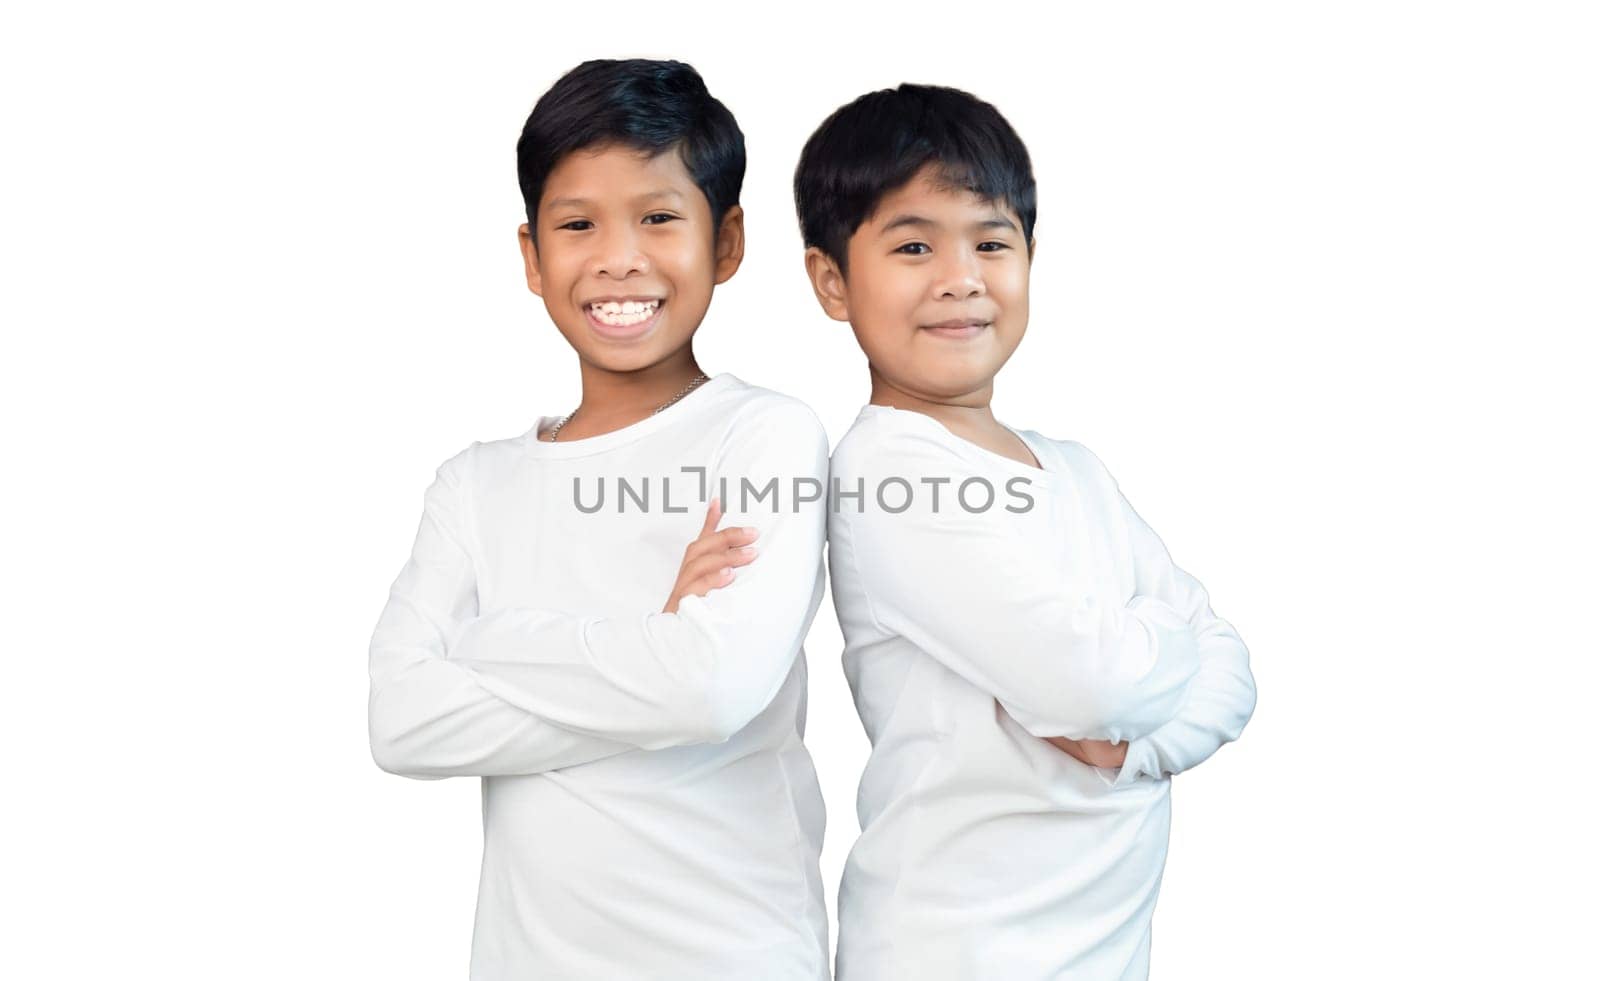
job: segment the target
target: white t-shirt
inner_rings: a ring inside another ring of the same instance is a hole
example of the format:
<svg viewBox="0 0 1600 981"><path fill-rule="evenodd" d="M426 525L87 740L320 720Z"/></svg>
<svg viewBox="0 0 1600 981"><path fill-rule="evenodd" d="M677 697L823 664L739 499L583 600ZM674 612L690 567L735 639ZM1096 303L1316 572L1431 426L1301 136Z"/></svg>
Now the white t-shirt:
<svg viewBox="0 0 1600 981"><path fill-rule="evenodd" d="M806 686L803 640L822 597L828 437L805 404L722 372L655 416L601 436L552 442L536 439L548 416L520 437L473 444L443 463L425 494L421 526L371 640L369 717L372 753L383 770L418 778L483 776L484 850L471 960L472 979L827 979L827 924L818 865L824 819L820 790L803 738ZM720 493L726 515L719 526L754 525L760 554L725 587L681 600L677 614L662 613L688 545L698 535L712 493Z"/></svg>
<svg viewBox="0 0 1600 981"><path fill-rule="evenodd" d="M1132 509L1098 458L1080 444L1016 430L1044 469L1017 462L958 437L926 414L868 404L834 451L831 470L838 502L829 515L829 564L848 681L873 748L859 787L860 836L849 854L839 894L838 981L1118 979L1147 978L1152 916L1168 847L1170 774L1191 767L1240 734L1256 699L1245 647L1233 627L1213 614L1203 586L1173 563L1163 543ZM1045 741L1049 737L1131 740L1121 772L1087 766Z"/></svg>

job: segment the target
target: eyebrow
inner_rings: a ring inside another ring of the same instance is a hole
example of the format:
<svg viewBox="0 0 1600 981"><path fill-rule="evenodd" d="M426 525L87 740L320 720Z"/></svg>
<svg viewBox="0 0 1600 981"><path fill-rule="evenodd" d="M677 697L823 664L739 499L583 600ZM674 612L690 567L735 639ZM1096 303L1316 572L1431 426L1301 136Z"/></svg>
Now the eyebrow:
<svg viewBox="0 0 1600 981"><path fill-rule="evenodd" d="M913 214L901 214L890 220L880 232L880 237L898 228L907 227L932 228L939 227L937 222L925 217ZM1006 229L1017 231L1017 226L1003 215L997 214L990 218L972 223L970 227L974 229Z"/></svg>
<svg viewBox="0 0 1600 981"><path fill-rule="evenodd" d="M631 202L636 204L658 199L666 199L683 200L683 195L677 191L669 188L663 188L644 192L634 197ZM582 208L593 203L590 199L578 197L564 197L551 200L544 207L552 209L560 207L573 207Z"/></svg>

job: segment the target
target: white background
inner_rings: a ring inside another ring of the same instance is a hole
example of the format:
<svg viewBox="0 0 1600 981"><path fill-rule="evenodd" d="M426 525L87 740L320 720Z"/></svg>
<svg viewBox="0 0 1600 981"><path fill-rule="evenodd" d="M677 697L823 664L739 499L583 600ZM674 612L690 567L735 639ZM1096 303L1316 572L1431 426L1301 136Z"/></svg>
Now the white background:
<svg viewBox="0 0 1600 981"><path fill-rule="evenodd" d="M502 7L383 4L36 5L7 13L0 35L4 109L3 199L6 651L0 689L6 791L0 974L12 978L463 978L481 843L478 781L413 782L379 771L366 745L366 643L411 541L432 469L469 442L510 436L576 403L576 361L521 278L514 145L527 110L554 78L586 57L674 57L694 63L746 132L749 255L696 336L701 364L805 399L838 440L867 396L866 368L847 328L822 316L805 283L789 181L803 139L828 112L865 91L909 80L962 86L999 106L1029 144L1041 192L1030 333L996 384L1000 419L1089 445L1250 646L1261 704L1243 739L1174 783L1174 833L1155 929L1153 979L1591 977L1596 853L1591 830L1596 662L1595 372L1600 225L1596 18L1579 3L1150 4L1036 9L988 4L758 8L613 3ZM855 826L854 790L867 747L839 668L840 634L826 599L811 633L811 746L829 807L824 869L830 903Z"/></svg>

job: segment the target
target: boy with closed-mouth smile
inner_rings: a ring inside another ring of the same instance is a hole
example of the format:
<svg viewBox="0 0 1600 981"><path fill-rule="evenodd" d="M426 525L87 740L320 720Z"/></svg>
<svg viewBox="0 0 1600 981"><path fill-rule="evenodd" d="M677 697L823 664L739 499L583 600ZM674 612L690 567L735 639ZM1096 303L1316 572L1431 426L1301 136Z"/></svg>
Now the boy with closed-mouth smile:
<svg viewBox="0 0 1600 981"><path fill-rule="evenodd" d="M821 793L803 740L806 672L802 642L823 594L824 503L816 499L746 504L741 482L826 482L828 439L805 404L723 372L707 378L691 348L715 287L731 278L743 258L743 134L691 67L674 61L587 61L557 81L530 113L516 151L527 220L518 233L528 284L576 355L582 398L565 416L544 415L522 436L472 444L443 463L425 494L423 520L371 640L369 721L372 755L383 770L416 778L482 777L484 848L470 966L474 981L546 978L826 981L828 941L818 862L823 828ZM579 508L578 485L640 479L670 481L671 494L642 498L638 507ZM739 524L718 529L724 511Z"/></svg>
<svg viewBox="0 0 1600 981"><path fill-rule="evenodd" d="M829 512L829 564L849 683L873 749L858 789L862 833L849 854L839 894L838 981L1137 979L1148 975L1152 917L1168 845L1170 775L1193 767L1240 734L1256 703L1246 648L1231 625L1214 615L1202 585L1178 566L1097 457L1081 444L1005 425L990 410L996 374L1019 345L1027 325L1037 196L1026 147L994 107L956 89L908 84L862 96L827 118L805 144L794 180L810 282L826 315L849 323L868 361L871 398L833 453L830 477L840 502ZM1025 489L1016 505L993 506L996 485Z"/></svg>

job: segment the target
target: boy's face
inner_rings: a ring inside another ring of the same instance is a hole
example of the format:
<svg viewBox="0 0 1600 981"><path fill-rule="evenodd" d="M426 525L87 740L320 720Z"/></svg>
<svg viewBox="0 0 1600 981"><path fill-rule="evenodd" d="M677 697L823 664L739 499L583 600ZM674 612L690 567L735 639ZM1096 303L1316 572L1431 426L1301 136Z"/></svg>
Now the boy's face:
<svg viewBox="0 0 1600 981"><path fill-rule="evenodd" d="M552 320L584 361L612 371L627 372L658 364L687 345L706 312L714 286L732 277L743 257L742 209L731 206L717 230L712 228L710 206L675 150L652 156L625 146L588 147L564 157L548 175L537 210L537 242L526 223L518 231L530 290L542 298Z"/></svg>
<svg viewBox="0 0 1600 981"><path fill-rule="evenodd" d="M941 186L931 164L902 187L884 196L874 213L852 234L847 246L847 279L819 248L808 249L805 261L819 300L830 317L849 322L874 371L884 382L906 393L936 402L980 395L986 400L992 379L1020 342L1028 320L1028 278L1032 259L1017 214L1003 202L987 202L973 192Z"/></svg>

